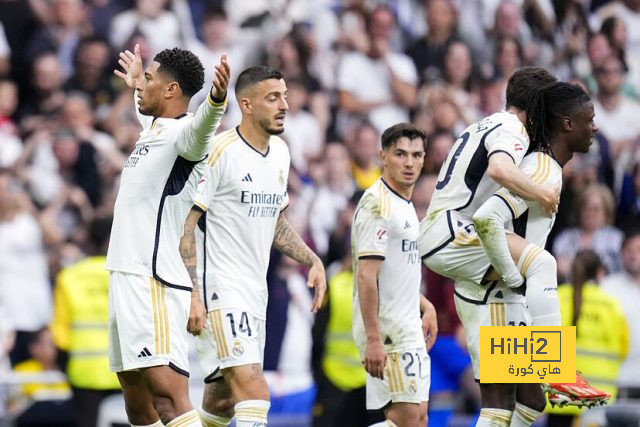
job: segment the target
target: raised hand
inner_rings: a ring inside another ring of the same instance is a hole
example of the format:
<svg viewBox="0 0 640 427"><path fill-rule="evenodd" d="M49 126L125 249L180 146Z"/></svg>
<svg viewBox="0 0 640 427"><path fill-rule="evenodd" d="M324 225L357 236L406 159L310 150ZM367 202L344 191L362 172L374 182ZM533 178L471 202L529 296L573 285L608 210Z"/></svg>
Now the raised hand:
<svg viewBox="0 0 640 427"><path fill-rule="evenodd" d="M130 88L135 89L140 84L144 78L144 74L139 44L134 45L134 52L127 50L120 52L118 62L124 71L114 70L114 74L122 79Z"/></svg>
<svg viewBox="0 0 640 427"><path fill-rule="evenodd" d="M227 89L230 79L231 72L230 69L226 54L222 54L220 61L215 67L215 75L212 82L213 88L212 86L211 95L213 99L220 100L224 100L226 97Z"/></svg>

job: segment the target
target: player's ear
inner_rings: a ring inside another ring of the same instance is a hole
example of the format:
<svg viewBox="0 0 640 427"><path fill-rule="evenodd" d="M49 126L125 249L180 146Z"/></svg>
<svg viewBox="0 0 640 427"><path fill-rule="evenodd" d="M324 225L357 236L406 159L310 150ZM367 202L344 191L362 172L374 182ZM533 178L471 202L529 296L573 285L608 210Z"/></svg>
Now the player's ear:
<svg viewBox="0 0 640 427"><path fill-rule="evenodd" d="M564 130L567 131L571 131L574 129L574 125L573 122L570 117L566 116L565 115L562 119L562 125Z"/></svg>
<svg viewBox="0 0 640 427"><path fill-rule="evenodd" d="M382 164L384 164L386 161L386 154L387 154L385 149L381 149L379 153Z"/></svg>
<svg viewBox="0 0 640 427"><path fill-rule="evenodd" d="M166 86L164 96L166 99L171 98L178 97L182 95L182 91L179 84L177 82L173 81Z"/></svg>
<svg viewBox="0 0 640 427"><path fill-rule="evenodd" d="M239 100L239 105L243 113L248 114L252 112L252 108L251 101L246 97L241 97Z"/></svg>

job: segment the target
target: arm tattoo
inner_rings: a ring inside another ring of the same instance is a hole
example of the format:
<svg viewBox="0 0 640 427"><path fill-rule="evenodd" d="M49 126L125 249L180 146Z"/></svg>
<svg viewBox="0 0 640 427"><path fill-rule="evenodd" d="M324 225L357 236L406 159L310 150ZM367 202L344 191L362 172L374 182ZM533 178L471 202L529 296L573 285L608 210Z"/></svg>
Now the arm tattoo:
<svg viewBox="0 0 640 427"><path fill-rule="evenodd" d="M304 242L300 236L296 233L288 222L281 213L277 221L274 237L273 244L274 247L284 254L301 263L309 267L313 265L314 262L319 261L317 256Z"/></svg>
<svg viewBox="0 0 640 427"><path fill-rule="evenodd" d="M195 228L201 214L202 213L196 210L192 210L188 216L185 224L184 233L180 241L179 249L182 260L188 272L192 282L194 292L199 292L199 286L197 274L197 263L195 239Z"/></svg>

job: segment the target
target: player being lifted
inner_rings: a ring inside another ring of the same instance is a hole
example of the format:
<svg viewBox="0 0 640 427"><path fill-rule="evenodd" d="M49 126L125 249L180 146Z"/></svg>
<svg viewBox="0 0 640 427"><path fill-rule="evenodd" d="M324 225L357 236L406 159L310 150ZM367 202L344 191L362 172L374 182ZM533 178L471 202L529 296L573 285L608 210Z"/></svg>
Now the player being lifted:
<svg viewBox="0 0 640 427"><path fill-rule="evenodd" d="M401 123L388 128L382 135L381 157L383 168L382 177L366 190L355 210L352 231L353 268L355 281L354 294L353 335L362 357L367 374L366 389L366 409L374 410L384 408L387 425L409 427L426 426L428 394L430 383L430 360L427 352L435 341L437 330L435 311L432 305L421 293L421 265L417 245L419 222L411 200L413 189L422 169L424 161L426 137L422 131L409 124Z"/></svg>
<svg viewBox="0 0 640 427"><path fill-rule="evenodd" d="M138 118L143 128L134 150L125 164L115 205L113 225L105 268L110 269L109 302L110 369L117 372L123 390L128 418L132 425L200 426L197 412L192 408L188 395L188 359L187 326L190 303L191 279L179 256L179 241L197 184L205 165L201 161L205 159L211 147L211 138L226 108L226 93L230 71L225 55L216 66L213 86L206 100L193 115L186 113L190 98L203 87L204 69L198 58L191 52L177 48L164 50L156 55L151 64L144 70L137 44L133 53L128 50L120 53L119 63L123 70L114 72L134 91Z"/></svg>
<svg viewBox="0 0 640 427"><path fill-rule="evenodd" d="M206 375L201 417L205 426L226 426L235 414L237 427L266 426L269 407L269 390L262 371L262 365L265 340L265 320L268 294L266 276L271 246L309 267L308 285L316 290L311 310L316 313L322 302L326 288L324 268L320 260L306 245L285 219L283 213L288 204L287 182L290 164L288 146L277 135L283 132L285 116L288 109L286 85L281 72L264 66L248 68L239 75L235 88L242 115L241 125L216 136L208 161L208 168L199 185L194 206L186 221L184 237L181 242L181 255L196 288L199 279L194 231L200 219L204 229L204 254L202 265L203 294L208 322L198 341L199 358ZM198 334L203 325L195 322L189 326L194 333Z"/></svg>
<svg viewBox="0 0 640 427"><path fill-rule="evenodd" d="M467 299L478 295L478 285L464 280L456 282L456 305L467 334L467 342L473 362L474 373L479 379L480 326L531 325L529 313L539 305L558 305L556 269L545 270L539 259L550 256L543 249L556 217L547 217L538 202L527 201L502 187L476 211L473 218L483 249L467 242L467 262L479 270L488 271L492 265L519 271L527 277L527 294L530 283L534 286L544 284L544 293L532 303L529 298L498 282L489 282L485 304L478 304ZM529 134L539 150L528 154L521 163L522 171L540 185L547 188L560 188L562 183L562 168L576 152L587 153L593 137L598 130L594 122L594 107L589 97L579 86L559 82L546 85L532 100L528 113L531 119L527 127ZM487 425L513 417L510 426L531 425L541 414L546 402L540 384L481 384L482 402L481 422ZM576 384L550 384L550 401L554 403L592 406L606 403L611 395L588 386L579 376ZM506 233L505 224L513 224L513 232ZM555 267L552 257L549 261Z"/></svg>

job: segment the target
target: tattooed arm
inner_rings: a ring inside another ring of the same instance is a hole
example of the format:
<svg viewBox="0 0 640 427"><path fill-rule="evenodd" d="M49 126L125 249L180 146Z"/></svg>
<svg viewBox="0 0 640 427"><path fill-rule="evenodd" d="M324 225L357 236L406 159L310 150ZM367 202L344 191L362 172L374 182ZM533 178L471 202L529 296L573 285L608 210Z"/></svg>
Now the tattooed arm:
<svg viewBox="0 0 640 427"><path fill-rule="evenodd" d="M199 335L204 327L206 316L206 312L200 296L199 284L197 274L197 264L195 238L195 229L200 218L203 212L199 208L193 207L186 220L184 228L184 233L180 241L179 249L182 260L187 269L192 282L193 288L191 296L191 306L187 329L192 335Z"/></svg>
<svg viewBox="0 0 640 427"><path fill-rule="evenodd" d="M307 283L308 287L315 289L315 293L311 308L312 313L316 313L322 304L326 290L326 278L323 264L317 255L307 246L299 235L295 232L281 212L277 221L273 242L273 246L282 253L310 268Z"/></svg>

